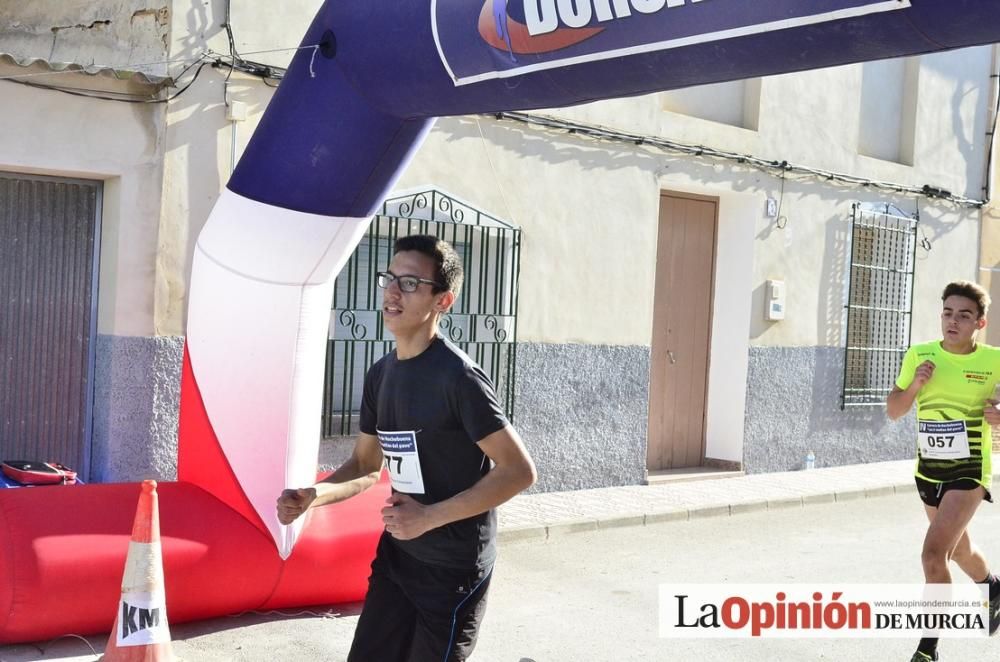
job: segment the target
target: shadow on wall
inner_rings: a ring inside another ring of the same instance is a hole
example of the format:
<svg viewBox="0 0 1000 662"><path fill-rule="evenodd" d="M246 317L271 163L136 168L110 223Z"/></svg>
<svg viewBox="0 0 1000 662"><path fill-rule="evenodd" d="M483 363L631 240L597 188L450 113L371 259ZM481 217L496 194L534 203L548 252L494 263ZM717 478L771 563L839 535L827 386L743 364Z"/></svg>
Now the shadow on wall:
<svg viewBox="0 0 1000 662"><path fill-rule="evenodd" d="M967 190L961 193L972 198L983 198L983 185L986 172L988 141L977 141L978 137L987 135L990 130L987 109L989 92L992 85L991 79L992 57L989 47L981 47L981 67L970 65L967 49L929 54L921 57L921 66L925 71L937 74L939 79L951 81L954 87L945 117L951 122L949 136L953 141L951 148L940 144L934 145L935 150L946 149L956 149L966 167L964 175ZM975 120L971 126L963 126L963 107L967 110L970 106L975 109Z"/></svg>
<svg viewBox="0 0 1000 662"><path fill-rule="evenodd" d="M479 122L491 150L501 151L512 157L530 155L550 165L573 163L585 171L599 170L608 171L630 168L646 171L654 177L681 172L692 181L709 189L736 192L758 192L774 190L771 194L776 196L780 180L764 172L725 161L714 161L704 158L669 153L640 147L571 136L564 132L548 131L522 125L514 121L499 121L481 118ZM453 143L471 139L478 142L482 140L475 120L457 117L437 124L437 130L447 131L447 141Z"/></svg>
<svg viewBox="0 0 1000 662"><path fill-rule="evenodd" d="M838 463L849 463L854 457L858 463L912 458L915 433L911 419L893 423L886 415L884 405L861 406L842 409L846 344L846 307L850 277L851 245L851 213L844 215L833 216L826 221L826 251L821 282L825 284L820 290L817 323L822 332L821 337L824 347L817 352L812 393L813 408L809 426L810 437L826 440L814 450L819 467L826 463L824 459ZM890 203L902 209L917 207L914 200L896 198L879 200L879 204ZM885 383L877 386L891 388L895 375L887 375Z"/></svg>

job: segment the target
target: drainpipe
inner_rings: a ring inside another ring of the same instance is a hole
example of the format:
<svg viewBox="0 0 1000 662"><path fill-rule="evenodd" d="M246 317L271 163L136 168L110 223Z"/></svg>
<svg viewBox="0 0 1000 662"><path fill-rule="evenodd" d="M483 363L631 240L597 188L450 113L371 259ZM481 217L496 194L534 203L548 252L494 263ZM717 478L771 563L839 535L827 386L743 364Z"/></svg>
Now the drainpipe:
<svg viewBox="0 0 1000 662"><path fill-rule="evenodd" d="M237 127L238 123L246 120L247 116L246 102L236 101L230 101L226 107L226 119L231 123L231 151L230 176L235 168L237 160Z"/></svg>
<svg viewBox="0 0 1000 662"><path fill-rule="evenodd" d="M987 165L983 190L986 203L981 211L980 222L978 282L985 287L994 301L1000 303L1000 204L992 198L998 183L997 155L998 143L997 129L1000 110L1000 45L993 45L990 109L988 117L987 152ZM985 343L993 345L1000 343L1000 324L986 326Z"/></svg>

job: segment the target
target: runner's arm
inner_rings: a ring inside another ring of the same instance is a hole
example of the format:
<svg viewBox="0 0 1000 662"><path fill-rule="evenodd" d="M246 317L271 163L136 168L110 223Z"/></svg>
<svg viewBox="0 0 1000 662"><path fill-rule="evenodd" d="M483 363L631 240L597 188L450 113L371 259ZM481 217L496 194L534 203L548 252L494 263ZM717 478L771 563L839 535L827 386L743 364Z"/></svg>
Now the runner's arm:
<svg viewBox="0 0 1000 662"><path fill-rule="evenodd" d="M931 360L926 360L915 368L909 384L906 389L901 389L898 385L894 386L887 399L886 410L890 419L896 420L905 415L909 411L923 386L932 378L936 366Z"/></svg>
<svg viewBox="0 0 1000 662"><path fill-rule="evenodd" d="M360 433L350 458L329 476L311 487L284 490L277 501L278 519L283 524L289 524L310 508L343 501L368 489L378 481L383 461L382 451L376 436L364 433Z"/></svg>
<svg viewBox="0 0 1000 662"><path fill-rule="evenodd" d="M535 467L519 436L511 426L508 425L477 442L479 446L495 466L472 486L450 498L431 505L421 505L406 494L393 494L387 502L391 505L383 510L383 518L390 533L398 539L412 539L430 530L483 513L503 503L533 484L537 478Z"/></svg>
<svg viewBox="0 0 1000 662"><path fill-rule="evenodd" d="M482 439L477 444L495 465L488 473L468 489L448 499L429 506L434 523L434 528L480 514L498 506L532 485L538 479L535 467L517 432L508 425Z"/></svg>
<svg viewBox="0 0 1000 662"><path fill-rule="evenodd" d="M911 387L905 390L901 389L897 386L894 386L887 399L886 406L886 411L889 418L893 420L897 420L907 414L912 407L917 395L919 389L913 389L913 384Z"/></svg>

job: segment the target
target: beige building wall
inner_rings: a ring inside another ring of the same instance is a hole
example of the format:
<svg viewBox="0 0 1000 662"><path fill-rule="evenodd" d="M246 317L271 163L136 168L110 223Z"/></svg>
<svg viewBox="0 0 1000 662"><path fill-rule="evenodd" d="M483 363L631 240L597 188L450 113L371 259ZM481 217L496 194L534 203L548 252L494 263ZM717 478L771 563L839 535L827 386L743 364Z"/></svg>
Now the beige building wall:
<svg viewBox="0 0 1000 662"><path fill-rule="evenodd" d="M753 344L769 346L834 346L841 343L843 292L850 211L853 202L891 202L908 212L917 212L917 199L869 189L834 185L795 176L781 178L752 168L625 145L610 145L488 118L441 118L397 187L437 186L520 226L524 230L519 335L525 341L649 345L658 195L671 182L706 193L732 191L756 198L751 321L747 334ZM545 113L569 119L879 180L936 187L979 198L986 155L984 140L989 102L990 48L977 48L916 58L907 67L866 69L858 65L602 102ZM230 171L234 141L238 159L272 93L260 80L233 73L226 87L226 70L206 67L199 82L170 105L167 119L160 245L156 282L155 326L158 334L183 334L187 283L193 243ZM975 278L978 265L968 246L978 244L978 211L942 201L919 201L923 230L934 248L918 253L914 339L935 333L937 317L920 305L943 278ZM863 89L878 89L878 76L896 76L901 71L910 78L882 82L899 91L899 103L909 103L915 125L900 157L912 156L913 166L861 155ZM304 31L320 1L292 2L269 21L258 21L234 8L232 22L241 53L288 47ZM206 48L227 52L226 36L218 25L225 3L214 1L211 15L195 9L173 13L174 57L190 58ZM779 323L763 321L763 282L770 278L786 280L789 316ZM788 224L781 230L764 213L767 197L779 199ZM226 119L224 98L247 104L248 120L234 123ZM246 56L273 64L287 63L291 51ZM720 98L744 107L724 114L713 108Z"/></svg>
<svg viewBox="0 0 1000 662"><path fill-rule="evenodd" d="M163 174L163 190L156 269L155 330L158 335L184 335L188 287L194 247L198 235L275 91L259 78L209 64L202 71L197 82L182 95L170 102L167 110ZM278 67L287 67L322 0L291 0L287 2L256 4L251 8L242 3L231 3L230 16L236 50L248 60ZM213 0L206 3L173 3L171 56L175 73L208 51L229 55L229 45L225 27L227 1ZM232 103L241 104L246 119L232 121L227 118L227 105Z"/></svg>
<svg viewBox="0 0 1000 662"><path fill-rule="evenodd" d="M0 151L0 170L98 180L104 183L98 311L98 333L107 335L140 336L153 334L153 296L162 173L164 110L163 104L132 104L89 99L0 81L0 120L7 136ZM44 72L45 67L0 66L0 76ZM45 77L46 82L79 86L81 73Z"/></svg>
<svg viewBox="0 0 1000 662"><path fill-rule="evenodd" d="M705 456L769 470L793 467L807 439L824 463L876 458L870 437L893 435L875 415L841 415L837 410L836 377L841 343L851 204L890 203L921 217L921 233L933 248L918 251L913 339L937 337L939 288L947 279L989 277L1000 264L1000 211L975 208L794 175L785 178L740 164L630 144L613 144L487 117L441 118L397 188L437 187L522 228L519 324L519 423L552 474L571 436L594 462L609 482L628 483L642 479L659 197L666 190L719 197L720 221ZM126 405L136 400L135 357L177 369L195 240L274 92L259 79L206 64L197 82L168 104L135 105L82 99L1 83L0 116L16 137L0 153L0 169L105 180L99 319L108 370L105 479L131 477L137 472L112 464L121 449L149 448L149 437L162 437L164 459L172 453L174 371L155 381L141 417ZM543 111L556 117L873 179L943 189L972 198L981 198L996 59L991 48L976 48L892 63L856 65ZM171 62L164 73L190 81L180 70L210 50L228 54L224 0L170 4L170 12L139 13L145 50L166 36ZM235 3L230 18L239 52L249 60L285 66L321 0L296 0L253 7ZM786 320L764 321L765 280L782 279L788 287ZM769 410L774 368L779 378L798 379ZM768 197L780 203L783 228L765 213ZM227 119L227 103L243 104L246 120ZM99 2L97 8L117 7L127 19L138 5ZM574 375L602 374L590 391ZM100 53L123 51L114 39ZM889 118L877 112L885 104L897 109ZM577 371L557 380L565 365ZM555 482L545 489L581 485Z"/></svg>
<svg viewBox="0 0 1000 662"><path fill-rule="evenodd" d="M759 127L755 130L668 111L672 92L598 103L555 112L562 117L636 133L656 136L883 181L920 186L927 184L972 198L980 198L987 155L984 135L989 118L992 49L983 47L919 57L918 91L913 110L919 131L911 131L914 166L881 160L858 154L861 88L864 64L772 77L759 82ZM937 334L937 309L919 305L929 296L934 302L939 281L955 278L976 278L977 263L971 247L978 245L978 209L855 186L843 186L791 175L782 183L780 177L728 163L622 148L611 148L602 165L613 171L629 159L645 161L644 173L648 179L666 173L701 184L706 195L716 188L756 195L759 202L754 265L754 308L749 334L754 344L773 346L836 345L841 342L844 271L851 204L856 201L876 203L891 202L910 214L920 210L922 231L932 244L932 250L918 252L913 338ZM656 215L650 212L648 191L644 202L609 185L600 189L616 207L618 216L635 220L606 248L623 256L631 251L631 229L638 225L637 244L649 236ZM776 324L763 321L763 284L766 279L784 279L788 293L787 319ZM779 200L788 224L783 230L763 214L768 196ZM618 330L618 337L641 338L649 321L634 315L623 321L631 330ZM599 343L601 322L595 322L593 335L577 324L576 334ZM603 169L592 164L583 174L585 189L595 184L586 171ZM711 116L711 98L704 98L705 116ZM626 285L620 279L605 291L616 291ZM640 301L649 296L639 284Z"/></svg>

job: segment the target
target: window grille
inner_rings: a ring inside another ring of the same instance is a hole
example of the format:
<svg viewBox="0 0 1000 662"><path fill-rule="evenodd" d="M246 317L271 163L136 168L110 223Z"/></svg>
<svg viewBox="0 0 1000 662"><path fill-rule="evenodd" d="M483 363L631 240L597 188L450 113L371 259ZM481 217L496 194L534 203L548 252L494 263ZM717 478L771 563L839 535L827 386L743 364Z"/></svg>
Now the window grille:
<svg viewBox="0 0 1000 662"><path fill-rule="evenodd" d="M499 401L509 418L513 419L513 380L516 361L516 322L521 230L436 190L429 190L386 201L372 221L368 231L336 279L326 363L322 418L323 437L356 434L365 374L372 364L396 347L391 335L384 330L382 315L382 290L376 285L376 274L387 268L392 256L392 246L397 238L413 234L432 234L451 243L463 261L464 285L450 313L439 321L439 330L481 366L494 383Z"/></svg>
<svg viewBox="0 0 1000 662"><path fill-rule="evenodd" d="M898 374L903 357L910 344L913 281L918 219L900 214L895 208L886 206L876 211L855 204L852 209L848 290L847 297L842 409L853 406L880 406L884 403Z"/></svg>

